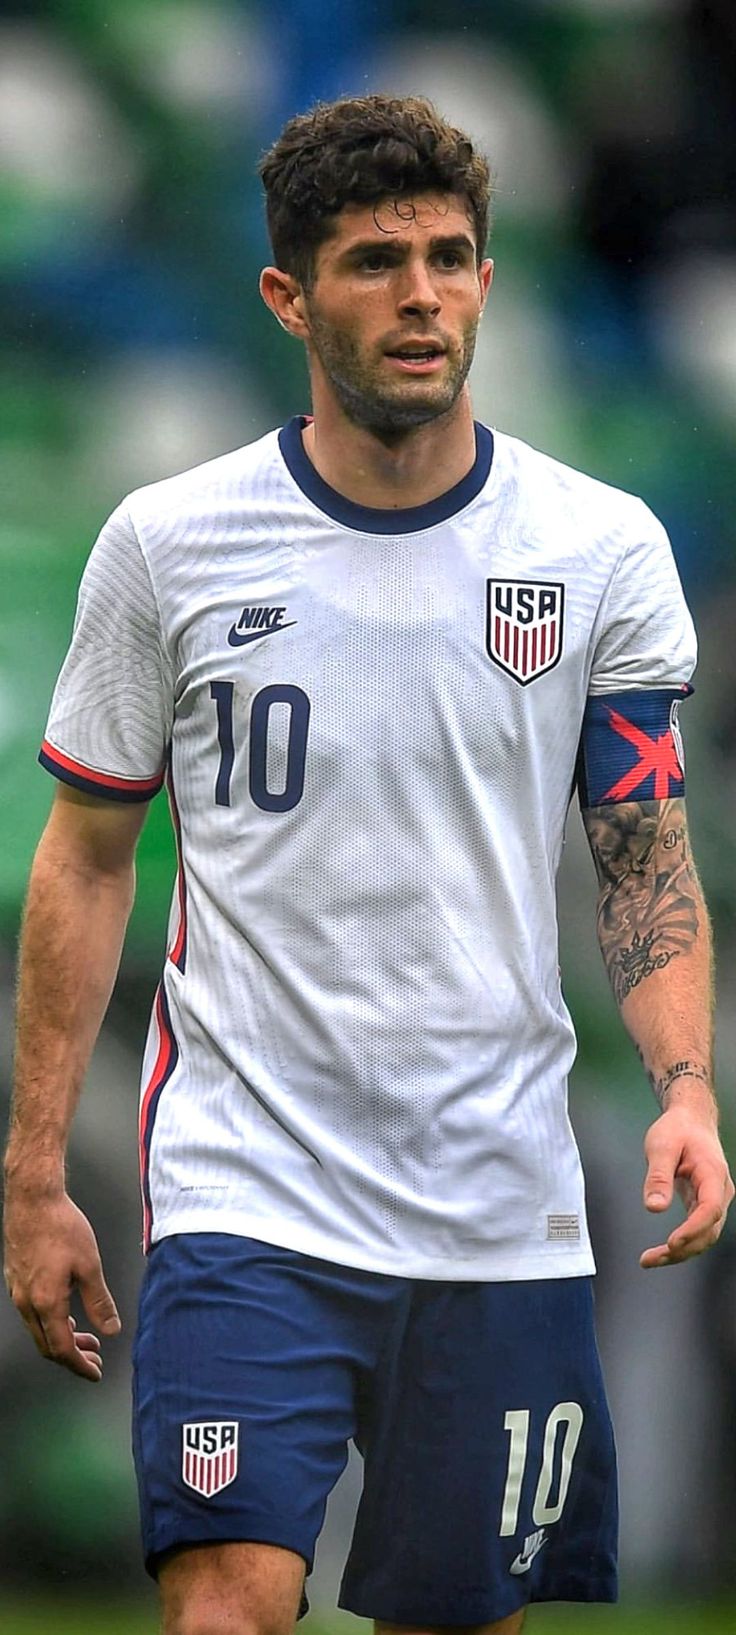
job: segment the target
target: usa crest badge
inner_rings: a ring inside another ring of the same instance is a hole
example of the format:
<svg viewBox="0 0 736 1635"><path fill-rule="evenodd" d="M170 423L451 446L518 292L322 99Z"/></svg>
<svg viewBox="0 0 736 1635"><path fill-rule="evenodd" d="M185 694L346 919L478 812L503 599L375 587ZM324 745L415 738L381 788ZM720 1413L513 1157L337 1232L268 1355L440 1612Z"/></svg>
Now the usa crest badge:
<svg viewBox="0 0 736 1635"><path fill-rule="evenodd" d="M502 579L488 579L487 584L486 649L490 658L503 670L524 686L554 668L562 655L564 615L564 584L557 582Z"/></svg>
<svg viewBox="0 0 736 1635"><path fill-rule="evenodd" d="M205 1498L212 1498L235 1480L238 1466L238 1422L219 1421L183 1424L182 1478L185 1484Z"/></svg>

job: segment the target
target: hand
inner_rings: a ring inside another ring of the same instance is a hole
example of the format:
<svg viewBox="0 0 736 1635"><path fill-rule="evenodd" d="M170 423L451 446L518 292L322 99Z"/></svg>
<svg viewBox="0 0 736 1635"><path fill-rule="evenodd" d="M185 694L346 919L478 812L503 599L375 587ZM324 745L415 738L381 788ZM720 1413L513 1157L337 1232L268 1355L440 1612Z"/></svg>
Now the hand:
<svg viewBox="0 0 736 1635"><path fill-rule="evenodd" d="M670 1233L666 1243L646 1250L640 1258L640 1265L647 1269L678 1263L700 1254L719 1239L735 1189L715 1124L683 1106L674 1104L648 1130L644 1144L648 1167L644 1185L644 1204L653 1213L664 1211L671 1205L675 1185L686 1206L687 1220Z"/></svg>
<svg viewBox="0 0 736 1635"><path fill-rule="evenodd" d="M42 1355L90 1381L100 1381L103 1369L100 1342L94 1333L78 1332L68 1309L73 1286L78 1286L87 1317L104 1335L116 1335L122 1326L111 1294L105 1283L96 1238L88 1220L65 1193L42 1197L10 1186L5 1195L5 1278L8 1291Z"/></svg>

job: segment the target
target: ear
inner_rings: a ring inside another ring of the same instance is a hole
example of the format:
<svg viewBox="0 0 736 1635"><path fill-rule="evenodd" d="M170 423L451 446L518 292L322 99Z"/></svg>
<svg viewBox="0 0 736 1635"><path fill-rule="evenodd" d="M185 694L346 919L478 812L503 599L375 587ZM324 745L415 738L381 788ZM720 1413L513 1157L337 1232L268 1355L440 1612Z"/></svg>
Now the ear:
<svg viewBox="0 0 736 1635"><path fill-rule="evenodd" d="M265 303L283 329L296 338L303 340L307 339L309 331L305 316L302 287L295 278L274 267L266 267L260 275L259 286L261 295Z"/></svg>
<svg viewBox="0 0 736 1635"><path fill-rule="evenodd" d="M494 263L492 259L485 259L481 264L478 272L481 294L481 312L484 310L492 284L494 271Z"/></svg>

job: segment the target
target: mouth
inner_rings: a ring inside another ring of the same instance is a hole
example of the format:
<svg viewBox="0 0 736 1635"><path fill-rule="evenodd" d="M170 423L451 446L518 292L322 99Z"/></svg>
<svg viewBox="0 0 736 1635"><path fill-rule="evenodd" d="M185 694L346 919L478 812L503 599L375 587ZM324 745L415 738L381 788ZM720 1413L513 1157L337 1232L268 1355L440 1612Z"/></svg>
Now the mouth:
<svg viewBox="0 0 736 1635"><path fill-rule="evenodd" d="M396 366L406 372L414 374L422 374L431 373L440 368L446 355L443 349L428 342L426 346L414 345L407 345L386 353L386 357Z"/></svg>

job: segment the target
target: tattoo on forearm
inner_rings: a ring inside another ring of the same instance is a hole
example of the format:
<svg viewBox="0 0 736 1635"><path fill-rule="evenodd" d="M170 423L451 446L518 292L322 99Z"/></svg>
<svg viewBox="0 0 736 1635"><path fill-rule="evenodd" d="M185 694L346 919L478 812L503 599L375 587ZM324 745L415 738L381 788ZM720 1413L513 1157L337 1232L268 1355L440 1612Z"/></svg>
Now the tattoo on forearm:
<svg viewBox="0 0 736 1635"><path fill-rule="evenodd" d="M706 1066L689 1060L673 1063L660 1077L650 1072L648 1074L649 1081L660 1106L664 1107L667 1094L671 1086L677 1079L684 1078L698 1080L711 1087L711 1074Z"/></svg>
<svg viewBox="0 0 736 1635"><path fill-rule="evenodd" d="M603 955L616 999L619 1004L652 973L667 966L672 959L691 948L699 932L699 889L689 850L684 804L681 800L630 803L593 809L583 814L599 880L598 930Z"/></svg>

